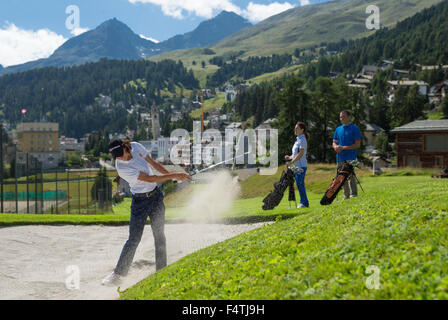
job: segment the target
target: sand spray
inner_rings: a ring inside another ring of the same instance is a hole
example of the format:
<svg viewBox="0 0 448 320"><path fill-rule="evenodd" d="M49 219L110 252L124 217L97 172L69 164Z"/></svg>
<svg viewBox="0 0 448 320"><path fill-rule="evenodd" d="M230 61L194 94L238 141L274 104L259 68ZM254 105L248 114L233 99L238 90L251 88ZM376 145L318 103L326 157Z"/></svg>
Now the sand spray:
<svg viewBox="0 0 448 320"><path fill-rule="evenodd" d="M227 211L231 209L234 202L240 194L241 188L238 182L238 177L232 177L230 171L224 170L219 170L208 175L204 182L196 188L195 188L191 197L182 210L181 216L185 219L203 222L221 218Z"/></svg>

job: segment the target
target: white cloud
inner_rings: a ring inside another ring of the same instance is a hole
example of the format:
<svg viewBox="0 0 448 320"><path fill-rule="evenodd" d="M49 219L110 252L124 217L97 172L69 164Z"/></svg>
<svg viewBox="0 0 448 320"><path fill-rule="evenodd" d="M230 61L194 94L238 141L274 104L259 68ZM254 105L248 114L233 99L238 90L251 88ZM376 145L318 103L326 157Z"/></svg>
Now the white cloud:
<svg viewBox="0 0 448 320"><path fill-rule="evenodd" d="M248 5L246 11L245 9L242 15L252 22L258 22L262 20L266 19L272 16L295 7L296 6L287 2L281 3L277 2L271 3L267 5L258 4L251 2Z"/></svg>
<svg viewBox="0 0 448 320"><path fill-rule="evenodd" d="M50 30L46 29L41 29L36 31L20 29L15 25L11 23L7 23L6 26L0 29L0 63L5 67L20 64L39 59L48 57L59 47L68 40L62 36L57 34Z"/></svg>
<svg viewBox="0 0 448 320"><path fill-rule="evenodd" d="M157 43L161 42L157 40L149 37L143 36L145 35L140 34L139 36L144 39L147 40Z"/></svg>
<svg viewBox="0 0 448 320"><path fill-rule="evenodd" d="M179 19L183 19L186 14L193 14L200 17L207 18L211 18L221 11L230 11L239 14L241 13L241 9L237 6L233 4L231 0L128 0L129 2L134 4L139 3L148 3L160 6L164 14Z"/></svg>
<svg viewBox="0 0 448 320"><path fill-rule="evenodd" d="M75 28L71 30L71 34L74 36L78 36L90 30L88 29L90 28Z"/></svg>
<svg viewBox="0 0 448 320"><path fill-rule="evenodd" d="M310 5L310 0L300 0L300 5L303 6Z"/></svg>

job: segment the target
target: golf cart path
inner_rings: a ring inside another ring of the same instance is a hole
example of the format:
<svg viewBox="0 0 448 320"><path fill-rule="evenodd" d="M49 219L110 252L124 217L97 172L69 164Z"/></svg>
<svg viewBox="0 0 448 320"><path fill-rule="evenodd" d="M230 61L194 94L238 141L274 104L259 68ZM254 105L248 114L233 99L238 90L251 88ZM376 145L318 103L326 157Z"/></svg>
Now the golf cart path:
<svg viewBox="0 0 448 320"><path fill-rule="evenodd" d="M128 235L128 226L113 227L107 226L22 226L16 227L0 228L0 250L1 254L0 275L0 300L20 299L41 300L53 299L64 300L79 300L118 299L119 295L116 287L106 287L101 285L101 280L113 271ZM198 250L262 226L268 223L232 225L206 224L166 224L165 229L167 244L168 265L185 256ZM152 231L149 225L145 227L142 240L138 248L129 274L120 285L120 291L130 287L155 272L154 243Z"/></svg>

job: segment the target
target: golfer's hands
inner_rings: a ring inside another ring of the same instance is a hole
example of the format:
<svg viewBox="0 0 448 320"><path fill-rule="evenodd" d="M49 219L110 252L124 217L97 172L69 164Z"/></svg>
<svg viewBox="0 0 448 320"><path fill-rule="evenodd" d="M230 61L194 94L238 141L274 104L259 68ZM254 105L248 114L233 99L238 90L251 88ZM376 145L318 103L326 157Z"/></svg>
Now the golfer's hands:
<svg viewBox="0 0 448 320"><path fill-rule="evenodd" d="M172 180L181 181L179 182L184 182L190 179L191 177L191 176L185 173L175 173L172 179Z"/></svg>
<svg viewBox="0 0 448 320"><path fill-rule="evenodd" d="M335 152L339 154L341 152L344 150L343 147L338 145L339 146L337 146L334 148Z"/></svg>
<svg viewBox="0 0 448 320"><path fill-rule="evenodd" d="M289 161L293 158L291 156L287 155L286 154L285 159L287 161Z"/></svg>

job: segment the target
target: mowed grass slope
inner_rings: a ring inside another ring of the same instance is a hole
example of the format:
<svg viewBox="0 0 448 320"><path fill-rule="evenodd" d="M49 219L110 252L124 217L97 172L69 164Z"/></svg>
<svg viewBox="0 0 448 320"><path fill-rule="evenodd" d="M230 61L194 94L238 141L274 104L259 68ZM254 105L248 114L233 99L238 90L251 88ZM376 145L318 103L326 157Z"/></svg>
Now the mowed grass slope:
<svg viewBox="0 0 448 320"><path fill-rule="evenodd" d="M431 178L427 173L402 170L395 175L375 177L366 176L362 178L365 191L357 198L341 202L340 197L330 206L318 206L319 194L311 203L311 208L304 210L295 218L276 222L199 251L184 258L151 276L121 294L121 299L448 299L448 270L446 266L448 253L448 180ZM372 282L370 267L378 272L379 289L370 289L366 286ZM277 212L286 211L282 206ZM251 201L256 197L240 201Z"/></svg>

